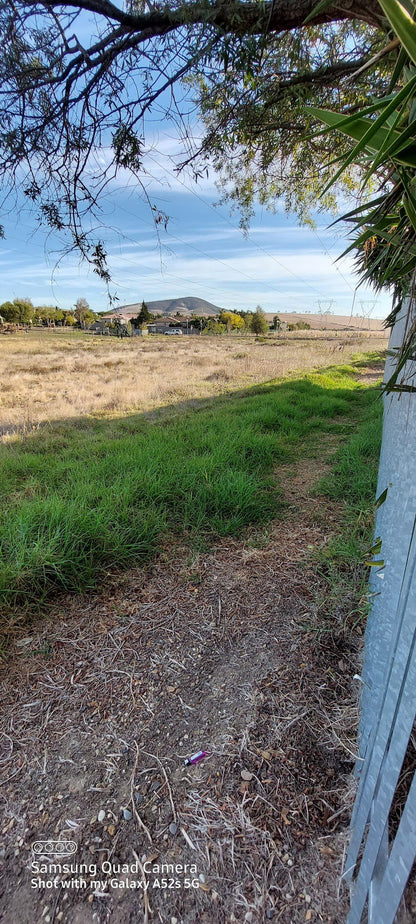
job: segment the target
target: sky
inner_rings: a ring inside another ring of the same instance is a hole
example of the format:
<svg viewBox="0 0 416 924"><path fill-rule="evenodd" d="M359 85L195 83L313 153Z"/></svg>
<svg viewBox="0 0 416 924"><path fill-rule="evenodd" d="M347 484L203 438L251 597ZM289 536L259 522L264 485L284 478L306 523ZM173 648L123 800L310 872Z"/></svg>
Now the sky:
<svg viewBox="0 0 416 924"><path fill-rule="evenodd" d="M240 231L238 213L231 214L226 206L218 207L219 194L211 180L196 185L188 178L178 179L171 172L170 162L163 170L163 157L158 156L156 175L147 188L149 196L169 217L167 229L161 228L158 241L148 204L144 203L131 183L122 183L107 196L103 213L110 266L119 306L137 302L197 295L221 308L254 310L258 304L267 312L317 312L330 310L334 314L386 317L390 309L390 296L357 286L350 257L336 262L347 243L340 228L329 228L331 216L317 215L317 228L299 227L295 215L286 216L282 207L275 214L257 209L247 237ZM106 285L74 254L59 260L60 239L36 229L26 213L16 213L6 224L6 239L0 243L0 302L19 297L30 297L35 305L56 304L65 309L72 308L78 298L84 297L95 312L109 309Z"/></svg>
<svg viewBox="0 0 416 924"><path fill-rule="evenodd" d="M316 218L316 228L300 227L295 215L286 215L279 202L274 213L257 208L247 237L240 230L238 213L230 214L228 207L217 204L220 197L213 174L196 184L190 177L172 172L178 140L155 120L151 126L150 149L146 163L149 173L146 183L147 196L169 217L167 229L161 227L157 238L149 207L125 173L121 172L102 202L102 219L106 229L99 237L104 238L118 306L144 301L195 296L205 299L220 308L254 310L259 305L268 313L329 311L335 314L386 317L391 309L391 297L357 285L351 257L336 261L348 243L342 227L329 228L334 216L319 214ZM0 302L23 297L30 298L35 306L56 305L65 309L73 308L78 298L85 298L94 311L107 311L110 306L106 286L76 254L61 258L64 243L58 236L39 229L23 204L18 202L5 221L6 239L0 242ZM105 161L107 154L104 149L96 155ZM87 33L91 26L89 22L81 20Z"/></svg>

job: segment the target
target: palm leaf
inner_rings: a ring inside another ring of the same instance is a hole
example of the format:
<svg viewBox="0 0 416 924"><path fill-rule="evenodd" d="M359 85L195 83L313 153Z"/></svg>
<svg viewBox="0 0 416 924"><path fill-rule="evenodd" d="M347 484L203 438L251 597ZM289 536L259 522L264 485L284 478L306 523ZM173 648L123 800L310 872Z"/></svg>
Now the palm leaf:
<svg viewBox="0 0 416 924"><path fill-rule="evenodd" d="M410 58L416 65L416 24L411 16L398 0L379 0L381 6L384 12Z"/></svg>

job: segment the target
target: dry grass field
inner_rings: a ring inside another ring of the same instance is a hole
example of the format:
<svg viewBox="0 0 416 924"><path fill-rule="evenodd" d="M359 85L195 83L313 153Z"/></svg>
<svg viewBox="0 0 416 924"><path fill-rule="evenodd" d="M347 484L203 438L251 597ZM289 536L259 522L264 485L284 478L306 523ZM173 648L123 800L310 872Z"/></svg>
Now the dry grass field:
<svg viewBox="0 0 416 924"><path fill-rule="evenodd" d="M26 333L18 332L0 337L0 435L5 438L16 429L29 431L41 422L92 415L121 416L132 412L145 411L191 399L208 397L296 372L346 362L356 353L382 349L387 342L382 332L357 332L309 331L288 333L285 337L256 340L253 336L193 337L172 338L158 337L126 339L107 338L76 332L48 329Z"/></svg>

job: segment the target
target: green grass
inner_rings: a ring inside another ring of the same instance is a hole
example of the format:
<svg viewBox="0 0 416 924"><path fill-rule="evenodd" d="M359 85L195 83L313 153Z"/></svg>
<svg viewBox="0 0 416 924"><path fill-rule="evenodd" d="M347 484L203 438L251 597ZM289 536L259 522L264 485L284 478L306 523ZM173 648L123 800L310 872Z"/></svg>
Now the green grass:
<svg viewBox="0 0 416 924"><path fill-rule="evenodd" d="M329 616L328 625L332 628L334 613L338 614L339 622L349 625L360 623L368 610L367 584L368 568L365 563L372 542L378 466L382 428L382 405L379 399L362 408L353 432L337 451L331 472L316 487L317 492L335 500L342 505L342 517L339 531L316 556L319 573L325 588L319 611L320 620L323 626L325 614Z"/></svg>
<svg viewBox="0 0 416 924"><path fill-rule="evenodd" d="M216 536L237 535L252 524L266 523L284 509L277 479L273 475L279 462L296 460L308 454L308 448L320 432L338 432L341 435L369 414L381 415L374 391L357 385L355 366L336 367L299 378L298 376L192 406L193 408L148 420L142 415L119 420L87 419L53 425L34 435L0 446L0 464L3 472L0 493L0 596L6 608L24 600L35 605L57 590L77 591L94 587L110 571L140 565L159 549L169 535L186 537L191 542L208 541ZM353 451L359 454L359 446L351 448L351 467L345 462L342 477L348 484L355 479ZM350 504L358 503L361 489L358 485Z"/></svg>

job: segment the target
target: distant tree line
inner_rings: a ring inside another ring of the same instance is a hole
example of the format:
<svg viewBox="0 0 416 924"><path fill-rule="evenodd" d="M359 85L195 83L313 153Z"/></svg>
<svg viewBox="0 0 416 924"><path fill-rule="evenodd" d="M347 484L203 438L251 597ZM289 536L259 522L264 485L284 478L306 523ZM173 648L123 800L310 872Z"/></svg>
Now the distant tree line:
<svg viewBox="0 0 416 924"><path fill-rule="evenodd" d="M86 300L82 298L78 299L73 309L67 310L61 309L57 306L48 306L34 307L32 301L28 298L17 298L12 301L6 301L0 304L0 316L5 322L14 324L52 326L61 326L86 328L99 317L90 309Z"/></svg>
<svg viewBox="0 0 416 924"><path fill-rule="evenodd" d="M147 304L143 301L138 315L126 323L118 318L106 320L90 309L89 305L85 298L78 298L73 309L65 310L55 306L34 307L31 300L27 298L22 298L0 304L0 317L7 323L30 325L77 327L86 330L96 321L105 321L108 325L109 329L121 336L131 335L132 328L144 328L153 321L160 320L159 316L150 313ZM207 335L218 335L235 332L247 332L262 336L272 330L278 333L282 327L282 323L278 315L274 316L272 324L269 323L262 308L258 305L254 312L222 310L218 316L207 319L194 314L187 318L189 325ZM310 324L301 321L287 325L287 330L310 329Z"/></svg>

